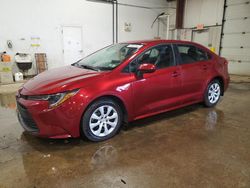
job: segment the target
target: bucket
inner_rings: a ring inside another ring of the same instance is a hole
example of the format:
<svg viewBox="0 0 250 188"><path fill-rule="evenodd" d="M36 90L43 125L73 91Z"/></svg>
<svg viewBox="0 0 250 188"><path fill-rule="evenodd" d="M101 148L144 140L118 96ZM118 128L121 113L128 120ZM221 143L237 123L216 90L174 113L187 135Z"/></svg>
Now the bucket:
<svg viewBox="0 0 250 188"><path fill-rule="evenodd" d="M16 74L15 72L14 78L15 76L15 80L16 82L24 80L23 79L23 74L21 72L17 72Z"/></svg>

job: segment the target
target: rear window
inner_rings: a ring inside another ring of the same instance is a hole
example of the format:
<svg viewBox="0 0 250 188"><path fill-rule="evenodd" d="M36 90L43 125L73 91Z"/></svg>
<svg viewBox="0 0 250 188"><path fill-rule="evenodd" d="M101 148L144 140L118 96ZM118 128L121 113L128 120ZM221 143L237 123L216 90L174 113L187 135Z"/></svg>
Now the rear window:
<svg viewBox="0 0 250 188"><path fill-rule="evenodd" d="M199 61L203 61L211 59L211 55L209 54L205 51L201 49L197 48L197 52L198 58Z"/></svg>
<svg viewBox="0 0 250 188"><path fill-rule="evenodd" d="M185 45L180 44L176 46L178 47L177 48L181 58L182 59L181 64L188 64L193 63L199 61L205 61L211 59L211 57L207 52L192 45Z"/></svg>

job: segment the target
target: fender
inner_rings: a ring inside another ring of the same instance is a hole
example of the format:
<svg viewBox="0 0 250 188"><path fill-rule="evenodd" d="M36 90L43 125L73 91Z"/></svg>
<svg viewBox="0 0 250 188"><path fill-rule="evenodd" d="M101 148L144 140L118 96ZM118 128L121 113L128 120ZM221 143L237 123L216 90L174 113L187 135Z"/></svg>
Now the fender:
<svg viewBox="0 0 250 188"><path fill-rule="evenodd" d="M223 96L225 89L225 85L226 81L223 76L218 74L219 75L215 75L208 78L210 79L207 79L202 90L203 91L203 95L204 94L209 83L213 80L217 78L218 78L224 83L222 83L224 87L223 86L223 90L221 94Z"/></svg>

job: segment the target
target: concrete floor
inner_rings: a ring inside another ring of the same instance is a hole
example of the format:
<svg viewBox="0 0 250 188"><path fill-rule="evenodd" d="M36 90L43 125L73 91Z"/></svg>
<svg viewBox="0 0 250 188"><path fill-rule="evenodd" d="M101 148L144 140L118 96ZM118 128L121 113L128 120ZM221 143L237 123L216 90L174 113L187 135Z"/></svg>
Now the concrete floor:
<svg viewBox="0 0 250 188"><path fill-rule="evenodd" d="M119 135L110 140L100 143L91 143L80 139L58 140L39 139L24 133L16 118L14 94L4 92L0 96L0 151L0 187L99 187L103 188L118 187L225 187L250 187L250 83L230 83L230 88L217 106L209 109L198 104L131 123L126 130L122 130Z"/></svg>

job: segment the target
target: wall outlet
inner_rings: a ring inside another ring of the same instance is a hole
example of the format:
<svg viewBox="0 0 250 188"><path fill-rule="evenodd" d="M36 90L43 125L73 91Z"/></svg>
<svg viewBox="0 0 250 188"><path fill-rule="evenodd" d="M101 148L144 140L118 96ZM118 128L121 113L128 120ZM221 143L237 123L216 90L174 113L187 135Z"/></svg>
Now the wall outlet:
<svg viewBox="0 0 250 188"><path fill-rule="evenodd" d="M131 32L132 30L132 26L130 22L125 22L124 25L124 31L127 32Z"/></svg>

